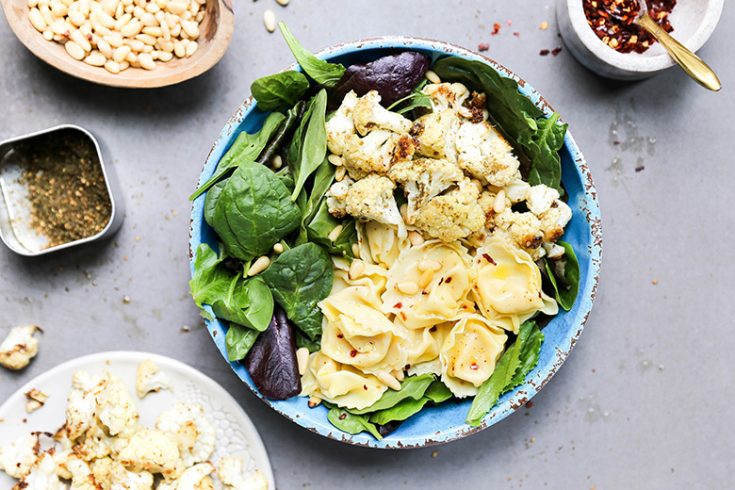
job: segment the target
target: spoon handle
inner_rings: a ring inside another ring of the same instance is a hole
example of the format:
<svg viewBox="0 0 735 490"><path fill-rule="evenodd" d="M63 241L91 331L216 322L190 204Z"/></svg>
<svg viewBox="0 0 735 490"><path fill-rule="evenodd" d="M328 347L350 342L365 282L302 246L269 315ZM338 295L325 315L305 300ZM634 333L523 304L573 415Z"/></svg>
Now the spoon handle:
<svg viewBox="0 0 735 490"><path fill-rule="evenodd" d="M713 91L719 91L722 87L719 79L715 73L707 64L681 43L673 37L654 21L648 14L644 14L638 19L637 23L652 35L667 51L671 56L691 78L704 87Z"/></svg>

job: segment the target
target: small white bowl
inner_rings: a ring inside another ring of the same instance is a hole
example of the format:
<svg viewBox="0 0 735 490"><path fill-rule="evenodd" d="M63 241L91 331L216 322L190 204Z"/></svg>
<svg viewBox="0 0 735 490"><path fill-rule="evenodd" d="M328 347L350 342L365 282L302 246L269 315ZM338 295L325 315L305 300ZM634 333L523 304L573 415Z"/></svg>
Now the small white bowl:
<svg viewBox="0 0 735 490"><path fill-rule="evenodd" d="M633 80L647 78L676 64L659 43L654 43L645 53L620 53L609 47L600 40L590 27L584 13L582 0L557 0L557 19L561 35L566 46L579 62L592 71L604 77L623 80ZM724 0L679 0L669 17L675 30L671 33L689 49L696 52L709 39L719 20L723 9Z"/></svg>

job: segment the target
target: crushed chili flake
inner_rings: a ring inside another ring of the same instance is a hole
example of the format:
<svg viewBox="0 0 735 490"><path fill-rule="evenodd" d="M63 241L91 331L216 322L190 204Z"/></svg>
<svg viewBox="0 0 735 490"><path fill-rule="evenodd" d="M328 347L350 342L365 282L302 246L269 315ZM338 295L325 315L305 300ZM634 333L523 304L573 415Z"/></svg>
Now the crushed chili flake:
<svg viewBox="0 0 735 490"><path fill-rule="evenodd" d="M583 0L583 7L589 26L602 41L610 47L622 53L636 52L640 53L644 52L655 42L655 38L644 29L634 23L640 9L639 0ZM669 19L669 15L677 4L677 0L646 0L650 17L664 29L671 33L674 29Z"/></svg>
<svg viewBox="0 0 735 490"><path fill-rule="evenodd" d="M513 35L516 37L520 37L521 33L519 32L513 32Z"/></svg>
<svg viewBox="0 0 735 490"><path fill-rule="evenodd" d="M531 409L533 406L533 401L529 400L525 405L527 409Z"/></svg>
<svg viewBox="0 0 735 490"><path fill-rule="evenodd" d="M541 49L539 53L540 56L548 56L550 54L550 50L548 49Z"/></svg>
<svg viewBox="0 0 735 490"><path fill-rule="evenodd" d="M551 55L553 56L557 56L562 50L562 48L561 47L557 47L551 50Z"/></svg>
<svg viewBox="0 0 735 490"><path fill-rule="evenodd" d="M451 283L452 279L452 277L450 276L448 277L447 277L445 281L447 284Z"/></svg>
<svg viewBox="0 0 735 490"><path fill-rule="evenodd" d="M491 33L491 35L495 35L499 34L501 28L501 24L497 22L496 21L493 25L493 29Z"/></svg>
<svg viewBox="0 0 735 490"><path fill-rule="evenodd" d="M482 256L487 262L492 264L493 265L497 265L497 264L494 260L489 254L485 253L483 253Z"/></svg>
<svg viewBox="0 0 735 490"><path fill-rule="evenodd" d="M473 370L478 370L479 368L478 364L474 362L470 365L470 369Z"/></svg>
<svg viewBox="0 0 735 490"><path fill-rule="evenodd" d="M403 307L402 302L397 302L393 307L395 309L399 309Z"/></svg>
<svg viewBox="0 0 735 490"><path fill-rule="evenodd" d="M344 338L344 335L340 333L341 334L337 334L337 337L341 339Z"/></svg>
<svg viewBox="0 0 735 490"><path fill-rule="evenodd" d="M357 350L354 349L350 351L350 356L352 357L356 357L357 353L358 353Z"/></svg>
<svg viewBox="0 0 735 490"><path fill-rule="evenodd" d="M645 168L645 166L641 164L635 167L635 172L640 172L644 170Z"/></svg>
<svg viewBox="0 0 735 490"><path fill-rule="evenodd" d="M347 414L345 413L341 413L338 418L341 420L344 420L347 416Z"/></svg>
<svg viewBox="0 0 735 490"><path fill-rule="evenodd" d="M490 47L489 43L479 43L478 46L478 51L482 52L487 51L488 51Z"/></svg>
<svg viewBox="0 0 735 490"><path fill-rule="evenodd" d="M368 389L367 385L363 385L364 390L367 391Z"/></svg>

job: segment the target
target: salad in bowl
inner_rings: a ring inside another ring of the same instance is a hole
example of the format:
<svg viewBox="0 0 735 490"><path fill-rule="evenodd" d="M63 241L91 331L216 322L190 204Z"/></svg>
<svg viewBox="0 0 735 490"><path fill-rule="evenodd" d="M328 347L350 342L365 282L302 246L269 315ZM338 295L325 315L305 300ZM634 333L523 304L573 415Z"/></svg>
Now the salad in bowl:
<svg viewBox="0 0 735 490"><path fill-rule="evenodd" d="M191 291L218 346L245 382L275 409L307 428L340 440L377 447L407 447L451 440L497 421L533 395L564 360L581 330L593 298L600 258L599 215L591 179L560 116L522 92L527 89L486 60L426 41L406 42L403 47L363 43L351 51L339 47L326 60L312 54L281 24L281 31L298 64L293 69L257 79L251 88L255 106L237 115L215 147L194 195Z"/></svg>

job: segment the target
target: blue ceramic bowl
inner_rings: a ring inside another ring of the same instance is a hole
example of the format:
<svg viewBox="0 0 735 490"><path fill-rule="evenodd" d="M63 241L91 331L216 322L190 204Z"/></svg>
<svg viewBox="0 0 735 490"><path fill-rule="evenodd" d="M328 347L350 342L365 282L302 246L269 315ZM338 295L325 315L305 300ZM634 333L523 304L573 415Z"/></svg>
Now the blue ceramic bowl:
<svg viewBox="0 0 735 490"><path fill-rule="evenodd" d="M571 134L567 132L561 154L564 185L569 195L569 204L574 212L563 239L572 245L579 259L581 279L579 295L571 312L561 311L544 329L545 338L538 363L523 385L503 396L478 427L469 427L464 421L472 400L450 402L426 409L405 422L395 431L379 441L367 434L349 435L338 430L327 421L327 409L322 405L310 410L304 396L282 401L268 400L259 393L242 363L231 363L231 368L252 391L274 410L310 431L341 442L368 447L391 449L420 447L449 442L480 431L502 420L533 397L557 371L571 351L581 333L592 307L598 281L602 246L600 215L596 192L588 166ZM347 65L368 61L399 50L416 50L435 58L451 55L486 63L500 73L519 82L520 91L548 115L554 112L539 93L507 69L493 61L464 49L441 42L403 37L387 37L339 45L321 52L319 57ZM198 182L203 183L214 173L217 163L241 131L254 132L261 127L266 114L257 108L251 96L241 105L222 130L209 155ZM204 196L194 201L191 218L190 253L193 272L193 253L201 242L217 248L217 238L203 218ZM226 361L225 333L228 327L223 322L214 320L206 322L213 340Z"/></svg>

